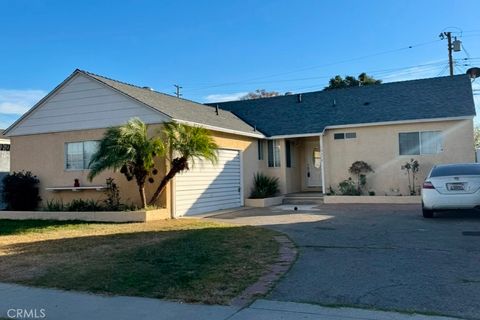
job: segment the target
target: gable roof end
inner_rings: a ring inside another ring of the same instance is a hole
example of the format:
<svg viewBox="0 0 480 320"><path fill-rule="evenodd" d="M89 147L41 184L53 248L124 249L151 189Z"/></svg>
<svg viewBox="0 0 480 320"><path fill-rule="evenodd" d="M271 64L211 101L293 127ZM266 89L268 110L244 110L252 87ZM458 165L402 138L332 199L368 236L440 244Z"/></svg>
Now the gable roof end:
<svg viewBox="0 0 480 320"><path fill-rule="evenodd" d="M45 102L76 75L81 74L146 106L164 115L171 119L185 124L201 126L206 128L212 130L260 138L265 136L264 135L229 111L223 110L217 115L215 112L215 108L206 106L192 101L175 97L148 89L122 82L81 70L77 69L63 81L2 133L6 134L20 124L31 113Z"/></svg>

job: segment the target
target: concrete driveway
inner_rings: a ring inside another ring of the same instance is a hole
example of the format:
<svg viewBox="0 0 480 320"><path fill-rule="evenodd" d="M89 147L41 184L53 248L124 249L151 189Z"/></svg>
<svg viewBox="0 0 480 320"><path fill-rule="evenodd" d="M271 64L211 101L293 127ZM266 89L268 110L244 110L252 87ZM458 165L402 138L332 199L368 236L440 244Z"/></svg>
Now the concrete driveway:
<svg viewBox="0 0 480 320"><path fill-rule="evenodd" d="M279 283L267 298L274 300L317 303L324 305L340 305L442 314L476 319L480 319L480 213L442 213L438 218L427 220L422 218L420 207L416 205L322 205L315 207L302 207L297 211L275 208L251 209L217 215L211 218L228 222L266 226L285 233L291 237L299 247L299 259L288 274Z"/></svg>

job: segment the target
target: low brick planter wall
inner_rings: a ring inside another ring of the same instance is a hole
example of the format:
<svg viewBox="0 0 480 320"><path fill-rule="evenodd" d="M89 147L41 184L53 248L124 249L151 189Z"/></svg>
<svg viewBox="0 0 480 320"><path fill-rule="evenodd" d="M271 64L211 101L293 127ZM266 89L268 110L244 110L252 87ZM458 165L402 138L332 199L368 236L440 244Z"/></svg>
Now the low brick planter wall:
<svg viewBox="0 0 480 320"><path fill-rule="evenodd" d="M276 197L267 198L259 199L245 199L245 203L244 201L245 206L252 207L267 207L281 204L283 200L284 196L280 196Z"/></svg>
<svg viewBox="0 0 480 320"><path fill-rule="evenodd" d="M61 211L57 212L53 211L0 211L0 219L25 220L29 219L42 220L75 220L101 222L145 222L159 220L169 219L170 215L166 209L159 209L155 210L122 211L106 211L84 212L67 212Z"/></svg>
<svg viewBox="0 0 480 320"><path fill-rule="evenodd" d="M324 204L347 204L349 203L354 204L421 204L421 196L324 196Z"/></svg>

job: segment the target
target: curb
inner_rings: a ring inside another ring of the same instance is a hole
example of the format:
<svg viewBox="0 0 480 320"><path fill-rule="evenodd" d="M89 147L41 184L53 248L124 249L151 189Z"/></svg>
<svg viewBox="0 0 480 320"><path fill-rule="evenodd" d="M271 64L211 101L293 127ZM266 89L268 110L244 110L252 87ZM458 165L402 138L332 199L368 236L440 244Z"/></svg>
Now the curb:
<svg viewBox="0 0 480 320"><path fill-rule="evenodd" d="M296 260L298 252L294 243L286 236L280 235L273 238L280 244L279 255L275 263L270 266L265 274L261 276L257 282L247 288L238 296L233 299L229 305L242 308L250 304L257 296L263 296L269 292L273 286L284 274L288 272L290 268Z"/></svg>

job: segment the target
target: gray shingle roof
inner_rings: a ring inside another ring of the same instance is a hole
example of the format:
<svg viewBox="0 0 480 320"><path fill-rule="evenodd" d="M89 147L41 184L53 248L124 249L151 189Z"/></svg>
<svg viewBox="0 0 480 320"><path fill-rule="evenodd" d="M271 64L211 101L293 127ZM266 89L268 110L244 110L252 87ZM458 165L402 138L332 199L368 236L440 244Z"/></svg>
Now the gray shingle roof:
<svg viewBox="0 0 480 320"><path fill-rule="evenodd" d="M270 98L227 102L210 104L232 112L268 136L318 133L323 131L325 127L337 125L350 125L368 123L458 117L475 115L475 109L470 80L466 74L452 77L441 77L389 83L379 85L303 93L299 103L297 94Z"/></svg>
<svg viewBox="0 0 480 320"><path fill-rule="evenodd" d="M134 85L122 82L81 70L77 71L95 79L135 99L159 111L176 120L180 120L231 130L238 131L244 133L262 136L259 132L254 130L254 128L247 123L243 121L231 112L224 110L220 110L218 115L216 115L215 108L188 100L179 98Z"/></svg>

